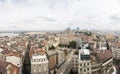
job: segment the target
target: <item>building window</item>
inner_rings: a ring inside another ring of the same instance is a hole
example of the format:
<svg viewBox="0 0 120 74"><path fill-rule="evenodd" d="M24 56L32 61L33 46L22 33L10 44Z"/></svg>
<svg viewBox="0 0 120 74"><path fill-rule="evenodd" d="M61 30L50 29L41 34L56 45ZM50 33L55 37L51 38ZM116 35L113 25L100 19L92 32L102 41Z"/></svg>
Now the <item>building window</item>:
<svg viewBox="0 0 120 74"><path fill-rule="evenodd" d="M89 71L89 68L86 69Z"/></svg>
<svg viewBox="0 0 120 74"><path fill-rule="evenodd" d="M82 71L82 68L80 68L80 71Z"/></svg>
<svg viewBox="0 0 120 74"><path fill-rule="evenodd" d="M79 65L82 66L82 64Z"/></svg>
<svg viewBox="0 0 120 74"><path fill-rule="evenodd" d="M74 67L71 68L74 69Z"/></svg>
<svg viewBox="0 0 120 74"><path fill-rule="evenodd" d="M38 65L41 66L41 65L42 64Z"/></svg>
<svg viewBox="0 0 120 74"><path fill-rule="evenodd" d="M84 69L84 72L86 72L86 69Z"/></svg>
<svg viewBox="0 0 120 74"><path fill-rule="evenodd" d="M34 62L33 58L32 61L33 62Z"/></svg>
<svg viewBox="0 0 120 74"><path fill-rule="evenodd" d="M89 63L86 64L89 66Z"/></svg>
<svg viewBox="0 0 120 74"><path fill-rule="evenodd" d="M84 65L85 66L86 66L85 62Z"/></svg>
<svg viewBox="0 0 120 74"><path fill-rule="evenodd" d="M89 74L88 72L87 74Z"/></svg>

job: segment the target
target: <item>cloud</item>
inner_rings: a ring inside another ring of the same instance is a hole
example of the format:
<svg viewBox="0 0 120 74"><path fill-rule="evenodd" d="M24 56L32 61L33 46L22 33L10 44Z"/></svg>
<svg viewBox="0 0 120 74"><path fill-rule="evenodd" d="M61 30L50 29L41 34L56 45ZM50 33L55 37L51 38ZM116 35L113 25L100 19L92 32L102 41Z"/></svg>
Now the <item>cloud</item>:
<svg viewBox="0 0 120 74"><path fill-rule="evenodd" d="M60 30L64 29L68 27L74 28L78 26L82 29L97 29L101 30L105 29L114 30L119 30L120 27L119 22L120 11L119 6L120 8L120 4L119 0L0 0L0 22L1 30Z"/></svg>

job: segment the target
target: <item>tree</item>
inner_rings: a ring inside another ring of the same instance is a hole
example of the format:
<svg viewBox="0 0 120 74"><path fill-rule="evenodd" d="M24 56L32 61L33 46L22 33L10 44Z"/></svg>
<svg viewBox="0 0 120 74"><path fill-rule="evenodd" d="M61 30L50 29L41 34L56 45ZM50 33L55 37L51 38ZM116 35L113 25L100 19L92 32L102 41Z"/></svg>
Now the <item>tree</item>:
<svg viewBox="0 0 120 74"><path fill-rule="evenodd" d="M70 42L69 43L69 47L76 48L76 41L72 41Z"/></svg>
<svg viewBox="0 0 120 74"><path fill-rule="evenodd" d="M92 35L92 32L90 31L88 31L84 33L85 35L90 36Z"/></svg>
<svg viewBox="0 0 120 74"><path fill-rule="evenodd" d="M52 46L48 49L53 50L54 49L55 51L55 48L56 47Z"/></svg>
<svg viewBox="0 0 120 74"><path fill-rule="evenodd" d="M78 50L73 53L76 55L78 55L79 51Z"/></svg>
<svg viewBox="0 0 120 74"><path fill-rule="evenodd" d="M57 46L64 47L68 47L70 45L60 44Z"/></svg>
<svg viewBox="0 0 120 74"><path fill-rule="evenodd" d="M61 47L62 47L62 44L57 45Z"/></svg>

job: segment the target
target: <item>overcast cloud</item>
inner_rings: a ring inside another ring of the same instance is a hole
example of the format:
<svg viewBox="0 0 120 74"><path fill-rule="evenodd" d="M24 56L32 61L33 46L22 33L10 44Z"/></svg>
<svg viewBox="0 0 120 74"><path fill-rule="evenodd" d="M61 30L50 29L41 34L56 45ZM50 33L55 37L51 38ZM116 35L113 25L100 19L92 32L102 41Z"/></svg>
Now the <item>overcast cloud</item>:
<svg viewBox="0 0 120 74"><path fill-rule="evenodd" d="M81 29L95 29L102 30L106 29L111 30L120 30L120 1L118 0L0 0L0 30L60 30L64 29L68 27L74 28L78 26Z"/></svg>

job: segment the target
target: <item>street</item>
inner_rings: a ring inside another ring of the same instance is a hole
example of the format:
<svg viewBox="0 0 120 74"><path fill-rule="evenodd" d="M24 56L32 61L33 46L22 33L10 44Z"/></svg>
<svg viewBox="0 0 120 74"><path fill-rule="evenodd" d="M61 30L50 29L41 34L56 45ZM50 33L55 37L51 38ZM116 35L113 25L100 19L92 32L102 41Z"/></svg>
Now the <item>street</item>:
<svg viewBox="0 0 120 74"><path fill-rule="evenodd" d="M68 56L67 55L66 62L57 70L57 74L69 74L70 70L71 70L71 66L70 62L74 53L74 50L72 50Z"/></svg>

